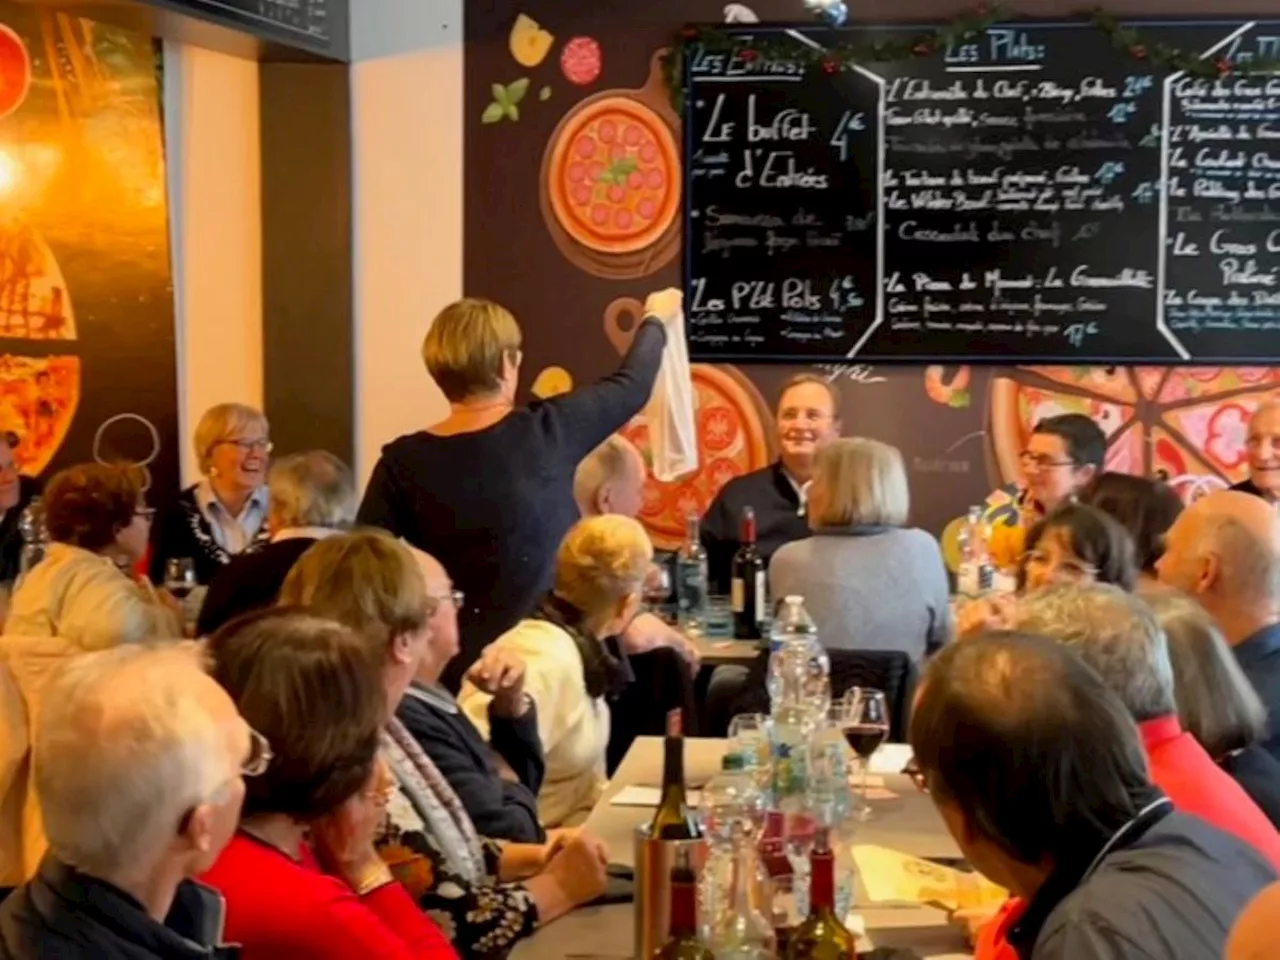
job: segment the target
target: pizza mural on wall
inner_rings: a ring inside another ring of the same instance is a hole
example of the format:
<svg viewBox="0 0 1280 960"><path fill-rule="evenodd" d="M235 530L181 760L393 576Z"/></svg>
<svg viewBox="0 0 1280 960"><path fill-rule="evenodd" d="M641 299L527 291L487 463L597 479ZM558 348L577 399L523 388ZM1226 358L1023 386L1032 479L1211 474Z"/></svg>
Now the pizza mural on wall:
<svg viewBox="0 0 1280 960"><path fill-rule="evenodd" d="M1021 367L992 381L989 398L991 451L1000 485L1019 481L1018 457L1038 420L1062 413L1084 413L1100 425L1108 437L1107 469L1114 471L1160 477L1170 482L1186 501L1244 479L1247 474L1246 442L1248 421L1256 408L1280 387L1280 369L1261 367L1224 368L1114 367Z"/></svg>

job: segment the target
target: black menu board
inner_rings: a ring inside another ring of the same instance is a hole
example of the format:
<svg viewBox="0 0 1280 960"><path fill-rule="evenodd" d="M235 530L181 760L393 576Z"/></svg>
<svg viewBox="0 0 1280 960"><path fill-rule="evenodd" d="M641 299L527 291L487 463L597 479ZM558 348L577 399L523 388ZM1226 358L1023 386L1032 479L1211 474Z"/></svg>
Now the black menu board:
<svg viewBox="0 0 1280 960"><path fill-rule="evenodd" d="M164 0L161 5L184 11L252 34L266 40L271 40L341 59L346 59L346 0Z"/></svg>
<svg viewBox="0 0 1280 960"><path fill-rule="evenodd" d="M1108 35L1086 22L999 24L961 44L904 62L871 64L829 75L777 54L776 49L919 35L921 25L849 28L726 27L734 41L727 51L689 42L685 63L686 312L692 358L729 361L950 360L969 362L1250 362L1280 357L1280 76L1236 74L1207 79L1163 70L1114 46ZM1145 40L1240 64L1280 56L1280 22L1137 23ZM769 38L769 56L752 47L763 34Z"/></svg>

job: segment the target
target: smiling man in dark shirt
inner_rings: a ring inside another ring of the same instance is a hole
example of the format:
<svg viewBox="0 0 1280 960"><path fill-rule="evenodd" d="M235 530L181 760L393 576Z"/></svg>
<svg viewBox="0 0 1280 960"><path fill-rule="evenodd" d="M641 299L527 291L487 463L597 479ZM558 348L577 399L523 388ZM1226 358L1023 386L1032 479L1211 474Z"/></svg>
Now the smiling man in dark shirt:
<svg viewBox="0 0 1280 960"><path fill-rule="evenodd" d="M1246 675L1268 709L1270 729L1265 748L1280 760L1280 517L1268 500L1239 491L1220 491L1196 501L1184 511L1166 535L1166 550L1156 566L1161 581L1193 594L1217 622Z"/></svg>
<svg viewBox="0 0 1280 960"><path fill-rule="evenodd" d="M707 552L712 589L722 595L729 591L732 560L740 546L739 527L744 507L754 508L757 526L757 546L766 567L774 552L782 545L811 535L805 511L805 488L812 477L814 458L819 447L840 434L840 399L837 387L828 378L805 372L788 380L780 393L777 414L777 439L780 455L774 464L729 481L720 491L703 518L701 533Z"/></svg>

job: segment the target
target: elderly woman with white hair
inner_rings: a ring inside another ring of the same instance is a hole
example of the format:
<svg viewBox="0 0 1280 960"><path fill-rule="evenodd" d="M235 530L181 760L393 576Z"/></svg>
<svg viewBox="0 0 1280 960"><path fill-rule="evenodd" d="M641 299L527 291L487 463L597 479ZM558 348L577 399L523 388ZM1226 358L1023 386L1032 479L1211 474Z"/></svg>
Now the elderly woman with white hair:
<svg viewBox="0 0 1280 960"><path fill-rule="evenodd" d="M241 403L223 403L211 408L201 417L194 434L195 453L203 479L180 494L176 501L156 519L151 547L150 576L155 583L163 582L168 561L178 559L191 559L197 582L206 586L234 555L259 550L267 541L268 490L265 483L270 452L269 425L262 412Z"/></svg>
<svg viewBox="0 0 1280 960"><path fill-rule="evenodd" d="M909 509L909 489L901 454L896 448L874 440L857 438L834 440L818 452L807 504L812 537L779 547L770 564L770 596L802 595L827 649L850 650L901 650L918 662L945 643L950 633L949 584L938 542L926 532L906 526Z"/></svg>
<svg viewBox="0 0 1280 960"><path fill-rule="evenodd" d="M536 713L545 762L545 774L538 797L540 819L548 828L581 824L604 791L606 754L611 724L608 697L618 693L630 677L603 640L621 632L640 610L641 594L653 555L650 539L637 521L616 514L583 519L569 529L557 553L553 586L535 612L489 645L463 685L457 702L480 732L489 734L494 685L485 683L492 658L511 653L525 662L524 691Z"/></svg>
<svg viewBox="0 0 1280 960"><path fill-rule="evenodd" d="M348 467L337 457L325 451L312 451L283 457L272 465L268 477L269 507L266 524L271 540L259 550L235 557L212 581L199 612L196 635L207 636L235 617L273 604L290 570L312 544L351 527L356 509L354 477Z"/></svg>

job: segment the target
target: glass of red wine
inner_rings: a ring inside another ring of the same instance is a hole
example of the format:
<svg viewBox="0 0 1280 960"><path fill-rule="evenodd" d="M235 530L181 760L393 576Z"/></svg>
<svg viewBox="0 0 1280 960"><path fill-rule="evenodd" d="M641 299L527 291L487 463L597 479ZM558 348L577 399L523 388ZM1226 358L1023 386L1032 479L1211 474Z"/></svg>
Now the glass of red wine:
<svg viewBox="0 0 1280 960"><path fill-rule="evenodd" d="M197 584L193 559L184 558L170 558L166 560L163 585L167 591L180 601L184 601L193 591Z"/></svg>
<svg viewBox="0 0 1280 960"><path fill-rule="evenodd" d="M862 822L870 819L872 811L869 802L868 778L870 757L887 738L889 729L886 697L883 691L869 688L853 687L846 694L847 708L844 713L843 732L845 739L858 758L861 768L860 805L853 815Z"/></svg>

